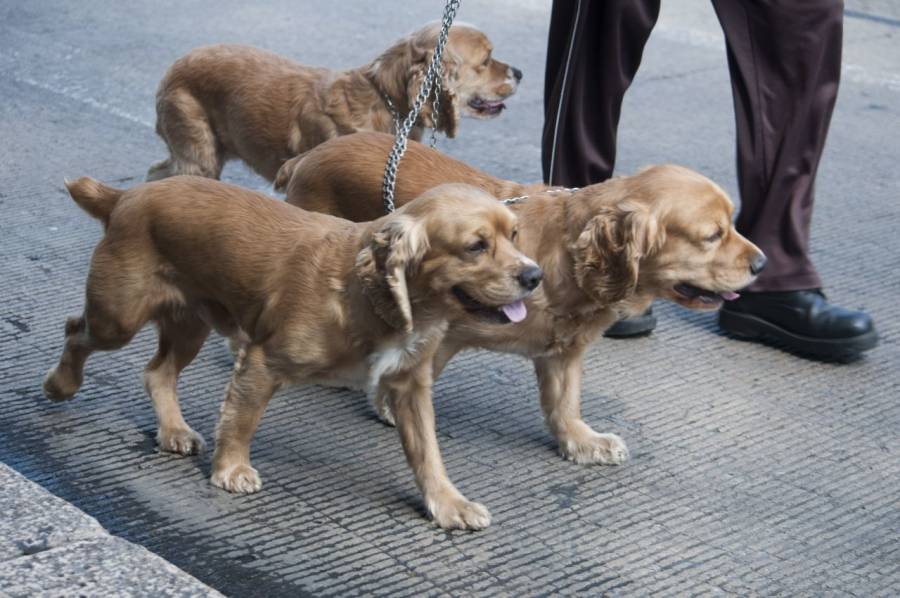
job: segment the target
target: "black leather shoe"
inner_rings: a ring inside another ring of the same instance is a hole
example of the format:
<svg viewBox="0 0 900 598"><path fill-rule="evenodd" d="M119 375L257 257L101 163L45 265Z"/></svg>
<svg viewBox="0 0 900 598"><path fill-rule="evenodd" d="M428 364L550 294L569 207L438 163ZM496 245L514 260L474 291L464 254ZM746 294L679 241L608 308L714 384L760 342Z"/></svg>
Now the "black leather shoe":
<svg viewBox="0 0 900 598"><path fill-rule="evenodd" d="M655 329L657 323L657 319L650 307L643 314L617 321L604 332L604 337L615 338L626 338L647 335Z"/></svg>
<svg viewBox="0 0 900 598"><path fill-rule="evenodd" d="M842 360L853 357L876 346L878 338L872 319L868 314L830 305L820 289L779 292L743 292L739 299L726 303L719 313L719 325L726 332L743 339L777 343L792 351L822 358Z"/></svg>

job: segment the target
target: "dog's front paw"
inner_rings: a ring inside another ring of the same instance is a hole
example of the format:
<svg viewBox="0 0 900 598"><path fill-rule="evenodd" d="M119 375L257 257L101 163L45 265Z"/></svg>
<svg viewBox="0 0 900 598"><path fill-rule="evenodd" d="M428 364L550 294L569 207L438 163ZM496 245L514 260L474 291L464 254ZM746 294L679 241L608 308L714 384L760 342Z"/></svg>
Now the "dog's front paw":
<svg viewBox="0 0 900 598"><path fill-rule="evenodd" d="M214 471L211 477L211 483L215 486L236 494L248 494L255 493L261 490L262 486L261 478L256 470L249 465L242 464Z"/></svg>
<svg viewBox="0 0 900 598"><path fill-rule="evenodd" d="M478 503L469 501L461 495L438 502L429 500L427 506L434 522L440 527L446 529L481 530L489 526L491 521L491 516L486 507Z"/></svg>
<svg viewBox="0 0 900 598"><path fill-rule="evenodd" d="M160 451L174 453L187 456L188 455L201 454L205 449L205 443L203 439L200 435L189 428L175 428L177 429L166 430L160 429L157 434L157 442Z"/></svg>
<svg viewBox="0 0 900 598"><path fill-rule="evenodd" d="M621 438L614 434L602 434L591 431L581 438L564 440L560 442L560 451L564 457L577 463L584 464L619 465L627 461L629 456L627 446Z"/></svg>

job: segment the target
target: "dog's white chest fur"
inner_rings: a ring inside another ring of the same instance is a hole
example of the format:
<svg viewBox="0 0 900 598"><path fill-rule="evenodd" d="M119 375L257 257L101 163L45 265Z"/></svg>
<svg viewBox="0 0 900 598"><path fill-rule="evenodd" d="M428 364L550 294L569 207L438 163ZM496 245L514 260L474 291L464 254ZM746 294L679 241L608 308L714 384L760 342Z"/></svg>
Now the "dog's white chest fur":
<svg viewBox="0 0 900 598"><path fill-rule="evenodd" d="M423 358L422 352L434 349L435 344L443 335L446 326L439 326L423 331L416 331L409 335L381 344L355 367L333 371L331 376L326 380L316 380L315 382L323 385L357 389L372 393L377 387L380 380L383 376L410 369L420 363Z"/></svg>
<svg viewBox="0 0 900 598"><path fill-rule="evenodd" d="M422 331L416 331L404 337L401 342L387 343L381 346L369 356L369 367L367 388L370 392L374 390L383 376L410 369L423 359L422 352L432 348L435 342L435 337L443 335L443 327Z"/></svg>

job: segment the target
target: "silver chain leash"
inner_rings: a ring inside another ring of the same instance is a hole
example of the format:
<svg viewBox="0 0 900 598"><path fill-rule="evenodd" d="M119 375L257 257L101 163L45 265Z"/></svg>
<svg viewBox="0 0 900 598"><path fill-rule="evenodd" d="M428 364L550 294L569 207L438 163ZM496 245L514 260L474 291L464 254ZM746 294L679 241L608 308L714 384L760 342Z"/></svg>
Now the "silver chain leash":
<svg viewBox="0 0 900 598"><path fill-rule="evenodd" d="M448 38L450 28L459 8L460 0L447 0L444 10L440 32L431 62L427 69L415 101L402 124L398 127L394 145L389 155L385 170L383 182L383 201L386 212L391 213L395 210L394 195L398 166L407 147L408 137L418 117L420 111L427 101L434 87L440 93L441 61L444 47ZM437 127L437 111L439 107L439 101L436 96L434 104L432 139L432 147L436 140L434 131Z"/></svg>
<svg viewBox="0 0 900 598"><path fill-rule="evenodd" d="M435 148L437 141L437 136L436 136L439 125L440 109L440 96L442 89L442 72L443 66L442 62L437 64L436 75L434 81L434 94L432 106L432 127L430 137L430 147Z"/></svg>
<svg viewBox="0 0 900 598"><path fill-rule="evenodd" d="M399 112L396 108L389 96L387 96L384 92L380 92L390 114L392 119L393 127L393 132L396 134L400 127L401 122L401 118Z"/></svg>

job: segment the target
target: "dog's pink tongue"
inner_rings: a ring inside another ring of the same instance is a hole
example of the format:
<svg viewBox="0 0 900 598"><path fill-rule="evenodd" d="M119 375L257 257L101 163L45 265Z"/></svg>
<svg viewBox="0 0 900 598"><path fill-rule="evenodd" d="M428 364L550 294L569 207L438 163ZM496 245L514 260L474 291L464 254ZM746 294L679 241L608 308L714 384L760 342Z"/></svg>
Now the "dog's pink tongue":
<svg viewBox="0 0 900 598"><path fill-rule="evenodd" d="M740 296L740 294L735 292L729 291L720 293L720 296L727 301L732 301L738 299Z"/></svg>
<svg viewBox="0 0 900 598"><path fill-rule="evenodd" d="M502 306L501 310L512 322L517 323L525 319L527 315L527 310L524 301L520 300L510 304Z"/></svg>

